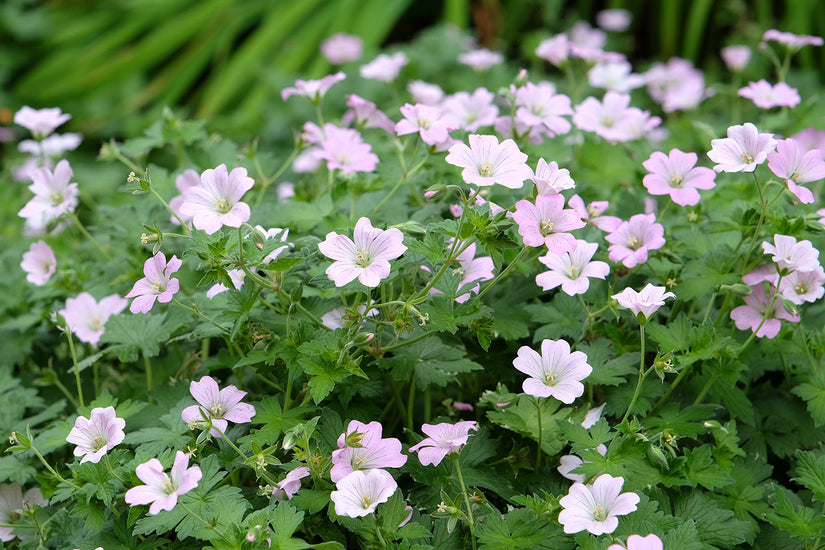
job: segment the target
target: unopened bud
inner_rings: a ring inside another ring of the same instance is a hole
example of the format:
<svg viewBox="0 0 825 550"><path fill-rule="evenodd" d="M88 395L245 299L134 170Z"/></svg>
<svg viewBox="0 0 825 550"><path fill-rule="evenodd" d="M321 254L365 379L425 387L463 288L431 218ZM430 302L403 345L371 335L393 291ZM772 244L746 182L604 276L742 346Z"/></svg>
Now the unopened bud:
<svg viewBox="0 0 825 550"><path fill-rule="evenodd" d="M526 69L522 68L516 77L515 84L518 88L524 86L527 82L528 74Z"/></svg>
<svg viewBox="0 0 825 550"><path fill-rule="evenodd" d="M720 285L720 291L728 291L738 296L746 296L751 294L751 287L742 283L737 283L729 285Z"/></svg>
<svg viewBox="0 0 825 550"><path fill-rule="evenodd" d="M352 343L355 346L360 346L370 342L374 339L375 335L371 332L360 332L353 338Z"/></svg>
<svg viewBox="0 0 825 550"><path fill-rule="evenodd" d="M665 455L660 448L655 446L651 446L648 451L648 457L653 463L666 470L669 470L669 465L667 459Z"/></svg>

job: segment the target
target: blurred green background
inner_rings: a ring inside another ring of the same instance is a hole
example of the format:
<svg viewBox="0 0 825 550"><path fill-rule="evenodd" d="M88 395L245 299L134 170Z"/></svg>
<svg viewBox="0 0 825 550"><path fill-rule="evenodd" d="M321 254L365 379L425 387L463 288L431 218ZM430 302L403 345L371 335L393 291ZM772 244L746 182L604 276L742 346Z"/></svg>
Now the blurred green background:
<svg viewBox="0 0 825 550"><path fill-rule="evenodd" d="M718 50L729 43L757 44L764 30L772 28L804 34L825 35L825 11L818 0L771 1L713 0L509 0L61 0L47 1L5 0L0 7L0 105L0 124L9 125L11 113L26 103L36 108L57 106L74 115L70 130L100 138L138 134L156 119L165 104L176 108L188 117L208 120L209 127L229 135L249 135L263 130L271 104L280 103L279 91L299 76L311 78L324 75L332 68L319 53L319 42L338 31L359 35L365 42L364 62L371 60L382 47L411 40L423 29L439 24L453 24L477 37L481 45L503 51L511 58L530 67L533 49L540 39L567 30L576 18L594 22L596 12L606 8L626 8L634 15L626 43L631 60L664 60L672 56L686 57L706 69L719 65ZM824 48L808 48L794 59L798 67L825 72Z"/></svg>

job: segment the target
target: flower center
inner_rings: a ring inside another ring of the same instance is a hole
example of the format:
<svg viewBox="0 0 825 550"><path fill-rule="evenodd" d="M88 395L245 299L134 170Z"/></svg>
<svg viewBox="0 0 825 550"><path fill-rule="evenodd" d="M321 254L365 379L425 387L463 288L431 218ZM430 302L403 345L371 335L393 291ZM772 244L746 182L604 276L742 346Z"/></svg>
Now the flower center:
<svg viewBox="0 0 825 550"><path fill-rule="evenodd" d="M567 268L566 272L567 276L571 279L576 279L580 276L581 272L581 269L577 266L576 265L572 265Z"/></svg>
<svg viewBox="0 0 825 550"><path fill-rule="evenodd" d="M795 170L789 177L792 181L797 182L801 176L801 174L799 170Z"/></svg>
<svg viewBox="0 0 825 550"><path fill-rule="evenodd" d="M807 293L808 292L808 288L806 284L802 282L800 282L794 287L794 291L798 294L802 295Z"/></svg>
<svg viewBox="0 0 825 550"><path fill-rule="evenodd" d="M355 263L362 268L367 268L372 262L371 258L367 250L361 247L356 253Z"/></svg>
<svg viewBox="0 0 825 550"><path fill-rule="evenodd" d="M224 408L221 403L215 403L210 409L213 418L218 418L218 419L222 418L225 413L227 412Z"/></svg>
<svg viewBox="0 0 825 550"><path fill-rule="evenodd" d="M177 490L177 488L171 479L167 476L160 484L162 489L168 496Z"/></svg>
<svg viewBox="0 0 825 550"><path fill-rule="evenodd" d="M353 458L351 464L354 468L355 469L359 469L363 467L367 462L366 458L362 455L358 455Z"/></svg>
<svg viewBox="0 0 825 550"><path fill-rule="evenodd" d="M594 507L592 511L593 519L596 521L602 522L607 519L608 515L603 506L599 504Z"/></svg>
<svg viewBox="0 0 825 550"><path fill-rule="evenodd" d="M636 250L641 247L642 243L636 236L632 236L628 239L627 244L628 248L633 249L631 250Z"/></svg>
<svg viewBox="0 0 825 550"><path fill-rule="evenodd" d="M64 197L59 193L55 192L49 196L50 201L52 202L52 206L56 206L60 205L63 201Z"/></svg>
<svg viewBox="0 0 825 550"><path fill-rule="evenodd" d="M363 509L368 509L371 505L373 501L371 497L367 495L363 495L361 499L361 505Z"/></svg>
<svg viewBox="0 0 825 550"><path fill-rule="evenodd" d="M742 155L742 160L747 164L753 163L754 159L749 153L745 152Z"/></svg>
<svg viewBox="0 0 825 550"><path fill-rule="evenodd" d="M479 165L478 170L479 175L483 177L490 177L493 172L493 168L492 163L488 162Z"/></svg>
<svg viewBox="0 0 825 550"><path fill-rule="evenodd" d="M673 175L670 179L670 187L675 188L680 188L682 187L682 183L684 179L681 175Z"/></svg>
<svg viewBox="0 0 825 550"><path fill-rule="evenodd" d="M554 222L547 220L542 220L540 224L540 231L542 236L546 236L552 232L554 227Z"/></svg>
<svg viewBox="0 0 825 550"><path fill-rule="evenodd" d="M96 451L100 450L103 447L107 444L106 440L99 436L95 436L92 440L92 448Z"/></svg>
<svg viewBox="0 0 825 550"><path fill-rule="evenodd" d="M545 385L549 386L553 386L557 377L557 373L553 372L547 372L544 376L544 381Z"/></svg>
<svg viewBox="0 0 825 550"><path fill-rule="evenodd" d="M225 214L231 211L233 207L232 203L224 198L220 198L215 201L215 207L220 213Z"/></svg>
<svg viewBox="0 0 825 550"><path fill-rule="evenodd" d="M94 317L89 320L89 322L88 327L94 332L98 332L103 330L103 324L99 318L95 317Z"/></svg>
<svg viewBox="0 0 825 550"><path fill-rule="evenodd" d="M608 127L608 128L613 126L614 122L612 118L608 116L604 116L606 117L603 117L602 122L603 126Z"/></svg>
<svg viewBox="0 0 825 550"><path fill-rule="evenodd" d="M156 293L159 294L166 291L166 284L162 281L153 281L150 286L151 290Z"/></svg>

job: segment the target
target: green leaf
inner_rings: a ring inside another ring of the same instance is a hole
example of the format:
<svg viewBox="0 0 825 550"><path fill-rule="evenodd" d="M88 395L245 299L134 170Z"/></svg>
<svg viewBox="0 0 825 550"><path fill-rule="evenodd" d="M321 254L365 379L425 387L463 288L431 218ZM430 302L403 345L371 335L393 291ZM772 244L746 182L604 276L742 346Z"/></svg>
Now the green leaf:
<svg viewBox="0 0 825 550"><path fill-rule="evenodd" d="M774 500L773 511L766 514L765 520L796 537L804 539L817 538L821 536L825 527L825 518L820 511L801 505L796 495L779 485L775 485L773 495ZM797 503L791 502L792 497Z"/></svg>
<svg viewBox="0 0 825 550"><path fill-rule="evenodd" d="M693 486L700 485L707 489L712 490L729 485L734 481L729 474L721 469L719 465L715 464L711 453L711 447L708 445L703 445L694 449L685 449L685 455L687 459L687 476Z"/></svg>
<svg viewBox="0 0 825 550"><path fill-rule="evenodd" d="M674 516L684 518L689 518L695 522L698 534L698 539L710 546L724 549L733 547L746 541L750 532L750 523L733 518L735 514L730 510L719 508L716 502L708 494L698 491L694 491L674 501Z"/></svg>
<svg viewBox="0 0 825 550"><path fill-rule="evenodd" d="M549 523L546 519L540 518L531 510L526 508L521 508L513 510L502 516L496 509L485 515L485 521L477 525L476 534L481 549L488 550L499 550L542 549L553 550L571 547L568 536L564 535L558 523Z"/></svg>
<svg viewBox="0 0 825 550"><path fill-rule="evenodd" d="M602 418L594 425L589 429L584 428L581 424L570 422L566 419L557 421L558 427L561 432L569 441L571 445L571 451L575 453L582 450L597 448L601 444L606 443L612 439L613 435L606 420Z"/></svg>
<svg viewBox="0 0 825 550"><path fill-rule="evenodd" d="M487 415L489 420L495 424L530 438L538 442L538 412L532 397L525 395L520 395L517 404L498 411L489 411ZM559 409L560 403L554 399L541 399L542 436L541 448L548 455L557 455L565 445L565 441L560 432L558 426L560 422L564 422L569 413L570 409L566 408Z"/></svg>
<svg viewBox="0 0 825 550"><path fill-rule="evenodd" d="M9 481L17 483L21 485L25 485L29 479L32 479L37 471L30 465L22 461L15 455L9 455L5 456L0 456L0 482L4 482Z"/></svg>
<svg viewBox="0 0 825 550"><path fill-rule="evenodd" d="M587 355L589 364L594 369L586 380L589 384L614 386L625 383L627 375L636 373L639 360L639 352L629 352L615 358L615 351L608 339L598 339L589 343L585 342L578 344L576 350L581 351Z"/></svg>
<svg viewBox="0 0 825 550"><path fill-rule="evenodd" d="M464 350L460 348L443 344L438 337L430 337L401 349L394 357L386 358L379 361L382 367L389 370L392 377L399 381L409 381L414 375L417 387L423 389L433 384L443 387L457 379L458 374L484 369L481 365L468 359Z"/></svg>
<svg viewBox="0 0 825 550"><path fill-rule="evenodd" d="M670 548L682 550L703 550L704 546L699 539L696 524L691 521L682 521L677 529L672 529L663 537L661 537L663 544L663 548Z"/></svg>
<svg viewBox="0 0 825 550"><path fill-rule="evenodd" d="M655 323L650 323L645 326L646 333L653 341L657 342L664 351L681 351L689 348L691 341L691 322L685 314L680 314L666 325L662 325Z"/></svg>
<svg viewBox="0 0 825 550"><path fill-rule="evenodd" d="M149 358L157 356L160 351L160 345L168 340L180 324L172 317L168 317L168 313L156 314L117 315L109 318L106 324L106 330L101 338L101 342L112 344L109 349L117 354L119 360L125 362L137 362L139 352Z"/></svg>
<svg viewBox="0 0 825 550"><path fill-rule="evenodd" d="M792 393L798 396L807 402L807 408L817 428L825 424L825 387L814 378L811 378L812 383L803 383L793 388Z"/></svg>
<svg viewBox="0 0 825 550"><path fill-rule="evenodd" d="M556 339L564 337L578 338L581 334L586 314L582 308L580 303L576 298L563 293L558 293L550 303L539 304L532 304L525 306L534 321L543 324L535 332L533 338L534 343L546 339Z"/></svg>
<svg viewBox="0 0 825 550"><path fill-rule="evenodd" d="M269 516L269 520L272 527L273 542L275 548L283 548L282 545L290 539L292 535L300 526L304 517L304 512L297 510L287 502L281 502Z"/></svg>
<svg viewBox="0 0 825 550"><path fill-rule="evenodd" d="M815 499L821 502L825 502L825 454L821 451L807 451L800 450L796 451L797 465L796 467L797 477L791 479L803 485L812 492Z"/></svg>

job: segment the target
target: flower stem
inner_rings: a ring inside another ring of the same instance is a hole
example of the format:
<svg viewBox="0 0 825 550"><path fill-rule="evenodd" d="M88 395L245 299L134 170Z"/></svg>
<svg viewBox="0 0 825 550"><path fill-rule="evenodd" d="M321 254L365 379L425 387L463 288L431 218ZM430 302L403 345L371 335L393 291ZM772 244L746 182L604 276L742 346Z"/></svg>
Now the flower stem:
<svg viewBox="0 0 825 550"><path fill-rule="evenodd" d="M643 382L645 378L645 332L645 325L640 323L640 338L641 342L640 361L637 384L633 396L629 405L623 416L621 423L625 422L629 416L639 396Z"/></svg>
<svg viewBox="0 0 825 550"><path fill-rule="evenodd" d="M383 199L372 209L371 214L373 214L380 210L407 180L420 170L428 159L430 155L425 155L418 163L409 170L405 170L395 185ZM415 153L417 155L417 147ZM413 158L415 158L414 154Z"/></svg>
<svg viewBox="0 0 825 550"><path fill-rule="evenodd" d="M537 454L536 463L534 471L538 472L541 466L542 452L542 404L537 397L531 396L537 410L538 439Z"/></svg>
<svg viewBox="0 0 825 550"><path fill-rule="evenodd" d="M216 327L226 334L230 334L229 330L207 317L202 313L195 307L186 306L173 297L172 302L183 309L192 313Z"/></svg>
<svg viewBox="0 0 825 550"><path fill-rule="evenodd" d="M459 455L457 454L452 455L460 486L467 510L468 525L470 530L471 542L473 550L476 550L477 545L474 533L474 529L475 525L472 508L469 499L459 463Z"/></svg>
<svg viewBox="0 0 825 550"><path fill-rule="evenodd" d="M496 284L501 280L507 276L510 271L518 262L527 251L529 247L523 246L522 248L516 256L505 268L501 273L487 284L483 290L478 294L478 298L482 297Z"/></svg>
<svg viewBox="0 0 825 550"><path fill-rule="evenodd" d="M79 368L75 349L71 330L66 330L69 348L74 367L77 388L78 400L80 405L81 415L85 415L85 405L83 396L82 385L79 372Z"/></svg>
<svg viewBox="0 0 825 550"><path fill-rule="evenodd" d="M73 211L67 214L69 217L84 236L101 254L105 258L121 272L125 273L123 267L114 260L91 235Z"/></svg>
<svg viewBox="0 0 825 550"><path fill-rule="evenodd" d="M148 356L143 352L143 357L145 369L146 383L147 391L150 395L153 390L153 380L152 367L151 362Z"/></svg>
<svg viewBox="0 0 825 550"><path fill-rule="evenodd" d="M177 220L180 224L184 231L186 237L191 237L192 233L190 228L188 226L183 220L178 213L173 210L170 206L167 201L162 198L160 194L157 193L150 183L149 187L149 191L161 202L168 212L170 212Z"/></svg>
<svg viewBox="0 0 825 550"><path fill-rule="evenodd" d="M58 480L79 491L84 491L84 489L73 482L66 479L57 472L45 459L42 455L36 448L32 442L30 448L40 461L51 474Z"/></svg>

